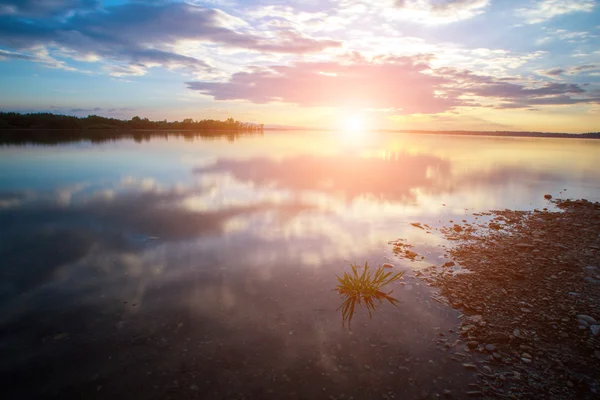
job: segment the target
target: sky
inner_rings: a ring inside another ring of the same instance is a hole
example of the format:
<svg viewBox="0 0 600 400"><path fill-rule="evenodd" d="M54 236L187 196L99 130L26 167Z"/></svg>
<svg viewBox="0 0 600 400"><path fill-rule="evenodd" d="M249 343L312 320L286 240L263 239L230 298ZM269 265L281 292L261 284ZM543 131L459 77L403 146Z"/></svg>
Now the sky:
<svg viewBox="0 0 600 400"><path fill-rule="evenodd" d="M0 0L0 111L49 112L81 116L92 114L127 119L137 116L158 120L229 118L275 126L327 128L458 130L515 130L565 132L600 132L600 1L590 0L249 0L169 1L165 0Z"/></svg>

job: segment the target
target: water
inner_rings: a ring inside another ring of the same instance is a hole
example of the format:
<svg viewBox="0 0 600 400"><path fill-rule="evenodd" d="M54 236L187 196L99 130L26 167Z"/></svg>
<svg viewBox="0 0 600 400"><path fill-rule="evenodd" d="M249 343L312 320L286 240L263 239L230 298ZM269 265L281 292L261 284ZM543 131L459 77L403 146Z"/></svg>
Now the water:
<svg viewBox="0 0 600 400"><path fill-rule="evenodd" d="M54 396L62 398L362 398L430 398L449 388L456 394L472 378L448 357L454 350L444 350L438 340L453 341L458 312L431 300L432 287L407 275L403 283L390 286L401 306L382 305L370 319L364 310L356 312L351 331L342 327L335 275L347 270L349 262L378 264L391 261L397 269L415 269L443 263L443 239L409 225L414 221L439 226L453 220L469 219L471 213L493 209L528 209L550 207L543 194L600 201L600 170L597 166L600 142L583 140L392 134L351 135L326 132L268 132L263 135L192 137L154 137L34 144L5 144L0 149L0 379L7 398ZM426 259L416 262L395 258L388 241L400 238L416 244Z"/></svg>

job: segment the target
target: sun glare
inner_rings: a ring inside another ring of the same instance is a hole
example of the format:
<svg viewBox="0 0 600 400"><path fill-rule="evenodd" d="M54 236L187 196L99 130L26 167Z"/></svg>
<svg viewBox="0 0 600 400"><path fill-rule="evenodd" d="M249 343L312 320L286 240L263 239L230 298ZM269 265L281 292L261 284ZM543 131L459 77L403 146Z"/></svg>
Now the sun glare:
<svg viewBox="0 0 600 400"><path fill-rule="evenodd" d="M356 134L361 132L364 128L364 123L362 117L359 115L348 115L343 122L343 130L348 133Z"/></svg>

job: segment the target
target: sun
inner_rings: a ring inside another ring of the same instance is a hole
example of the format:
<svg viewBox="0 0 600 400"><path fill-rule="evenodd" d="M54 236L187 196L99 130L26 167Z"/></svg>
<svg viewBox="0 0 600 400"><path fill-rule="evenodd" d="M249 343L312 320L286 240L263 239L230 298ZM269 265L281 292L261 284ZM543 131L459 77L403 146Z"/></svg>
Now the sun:
<svg viewBox="0 0 600 400"><path fill-rule="evenodd" d="M361 115L346 115L342 124L343 130L348 133L354 134L358 134L364 130L364 121Z"/></svg>
<svg viewBox="0 0 600 400"><path fill-rule="evenodd" d="M349 136L359 136L363 134L365 129L365 122L361 114L348 114L343 117L340 125L341 125L343 133Z"/></svg>

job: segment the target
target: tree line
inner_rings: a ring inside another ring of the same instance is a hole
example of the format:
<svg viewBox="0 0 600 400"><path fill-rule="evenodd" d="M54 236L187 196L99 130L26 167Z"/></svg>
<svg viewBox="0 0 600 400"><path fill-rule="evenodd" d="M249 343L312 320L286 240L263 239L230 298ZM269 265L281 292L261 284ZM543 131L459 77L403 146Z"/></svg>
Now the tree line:
<svg viewBox="0 0 600 400"><path fill-rule="evenodd" d="M93 115L86 117L79 117L46 113L32 113L24 114L12 112L0 112L0 129L119 129L148 130L179 130L202 131L227 131L250 132L263 132L264 124L248 123L229 118L223 121L210 119L205 119L196 121L191 118L187 118L182 121L169 122L166 120L154 121L136 116L129 120L123 120Z"/></svg>

